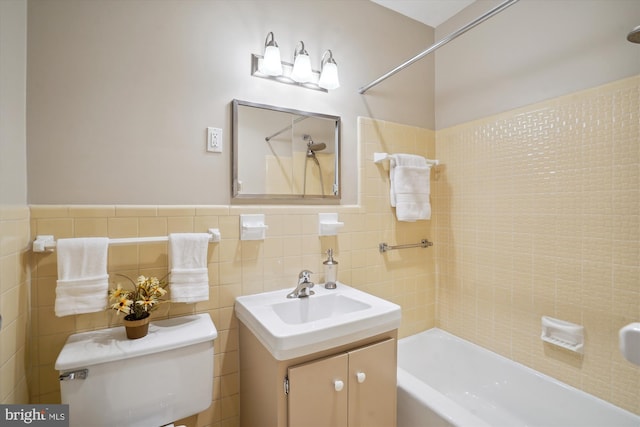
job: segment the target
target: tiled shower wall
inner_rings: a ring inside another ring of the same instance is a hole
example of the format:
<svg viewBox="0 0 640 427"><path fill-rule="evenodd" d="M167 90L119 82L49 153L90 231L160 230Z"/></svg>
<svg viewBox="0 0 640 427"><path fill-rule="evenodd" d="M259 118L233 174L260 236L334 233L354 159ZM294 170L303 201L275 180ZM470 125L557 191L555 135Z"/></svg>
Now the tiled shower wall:
<svg viewBox="0 0 640 427"><path fill-rule="evenodd" d="M29 279L27 263L28 255L27 249L29 241L29 210L27 206L0 206L0 313L2 317L2 327L0 331L0 404L23 404L29 402L27 387L28 366L27 328L29 321Z"/></svg>
<svg viewBox="0 0 640 427"><path fill-rule="evenodd" d="M640 318L640 76L450 128L437 132L437 156L442 162L439 180L434 181L434 235L438 269L438 301L437 322L440 327L636 413L640 413L640 368L624 360L618 350L617 332L621 327ZM585 325L586 343L583 357L540 341L542 314Z"/></svg>
<svg viewBox="0 0 640 427"><path fill-rule="evenodd" d="M56 238L93 236L124 237L167 235L173 232L202 232L212 227L221 229L222 242L209 244L210 301L196 304L167 304L153 314L155 318L171 317L194 313L210 313L220 335L215 342L214 401L210 409L181 423L191 426L237 426L239 409L238 346L237 321L233 314L235 296L295 286L299 271L306 268L316 272L312 277L315 282L323 281L322 264L327 248L334 248L339 265L338 280L396 302L402 306L402 323L399 333L404 336L432 327L435 323L435 274L433 249L408 249L379 254L378 243L416 243L422 238L430 238L430 222L398 223L389 205L388 190L388 164L376 165L372 161L374 151L404 152L434 157L434 132L413 127L360 118L359 127L361 202L359 206L312 207L146 206L31 206L31 234L53 234ZM120 318L108 311L97 313L57 318L53 310L57 270L55 253L33 254L31 361L33 373L30 383L31 402L55 403L60 400L55 360L67 337L76 332L120 325ZM167 243L109 247L109 273L116 280L114 273L122 273L134 277L139 274L165 276L167 269ZM268 228L265 241L239 241L239 213L265 213ZM318 212L338 212L340 221L346 223L336 236L318 237Z"/></svg>

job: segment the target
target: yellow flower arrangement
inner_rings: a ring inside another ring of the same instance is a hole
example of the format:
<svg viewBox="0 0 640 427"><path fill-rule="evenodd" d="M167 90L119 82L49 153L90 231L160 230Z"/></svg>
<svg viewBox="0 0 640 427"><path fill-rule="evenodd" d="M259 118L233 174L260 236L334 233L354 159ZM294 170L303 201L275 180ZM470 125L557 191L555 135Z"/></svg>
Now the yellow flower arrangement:
<svg viewBox="0 0 640 427"><path fill-rule="evenodd" d="M145 318L160 305L164 300L161 298L167 294L166 287L168 283L155 277L146 277L142 275L137 278L137 282L126 276L133 286L134 290L129 290L123 289L119 283L116 288L109 291L110 308L116 311L118 315L122 313L126 314L125 320L137 320Z"/></svg>

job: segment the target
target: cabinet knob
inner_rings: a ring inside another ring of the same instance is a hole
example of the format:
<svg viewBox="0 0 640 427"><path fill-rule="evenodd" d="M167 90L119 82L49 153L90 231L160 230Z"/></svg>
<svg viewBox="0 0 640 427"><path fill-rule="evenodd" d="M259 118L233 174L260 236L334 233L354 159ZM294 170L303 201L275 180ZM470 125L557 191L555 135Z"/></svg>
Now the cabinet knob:
<svg viewBox="0 0 640 427"><path fill-rule="evenodd" d="M336 380L334 383L335 390L338 392L342 390L344 387L344 382L340 380Z"/></svg>
<svg viewBox="0 0 640 427"><path fill-rule="evenodd" d="M363 372L360 372L356 373L356 376L358 383L363 383L366 379L366 374Z"/></svg>

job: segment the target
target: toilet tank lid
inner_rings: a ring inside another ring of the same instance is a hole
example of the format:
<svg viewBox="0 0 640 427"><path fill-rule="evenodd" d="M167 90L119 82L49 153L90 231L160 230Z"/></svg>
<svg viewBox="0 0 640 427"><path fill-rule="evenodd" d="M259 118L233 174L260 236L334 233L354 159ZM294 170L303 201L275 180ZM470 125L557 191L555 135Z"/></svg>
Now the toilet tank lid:
<svg viewBox="0 0 640 427"><path fill-rule="evenodd" d="M126 338L126 334L123 326L74 334L68 338L56 361L55 369L61 371L82 368L108 362L146 355L214 340L217 336L217 331L209 315L205 313L150 322L148 335L142 338L131 340Z"/></svg>

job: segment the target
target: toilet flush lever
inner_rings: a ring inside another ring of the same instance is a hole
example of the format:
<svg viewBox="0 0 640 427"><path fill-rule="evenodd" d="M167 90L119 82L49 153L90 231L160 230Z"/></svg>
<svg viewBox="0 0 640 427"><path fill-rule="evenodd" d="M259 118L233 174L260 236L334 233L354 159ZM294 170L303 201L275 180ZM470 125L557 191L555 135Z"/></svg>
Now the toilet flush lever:
<svg viewBox="0 0 640 427"><path fill-rule="evenodd" d="M64 381L78 379L86 379L88 375L88 369L81 369L79 370L66 372L59 375L59 379L60 381Z"/></svg>

